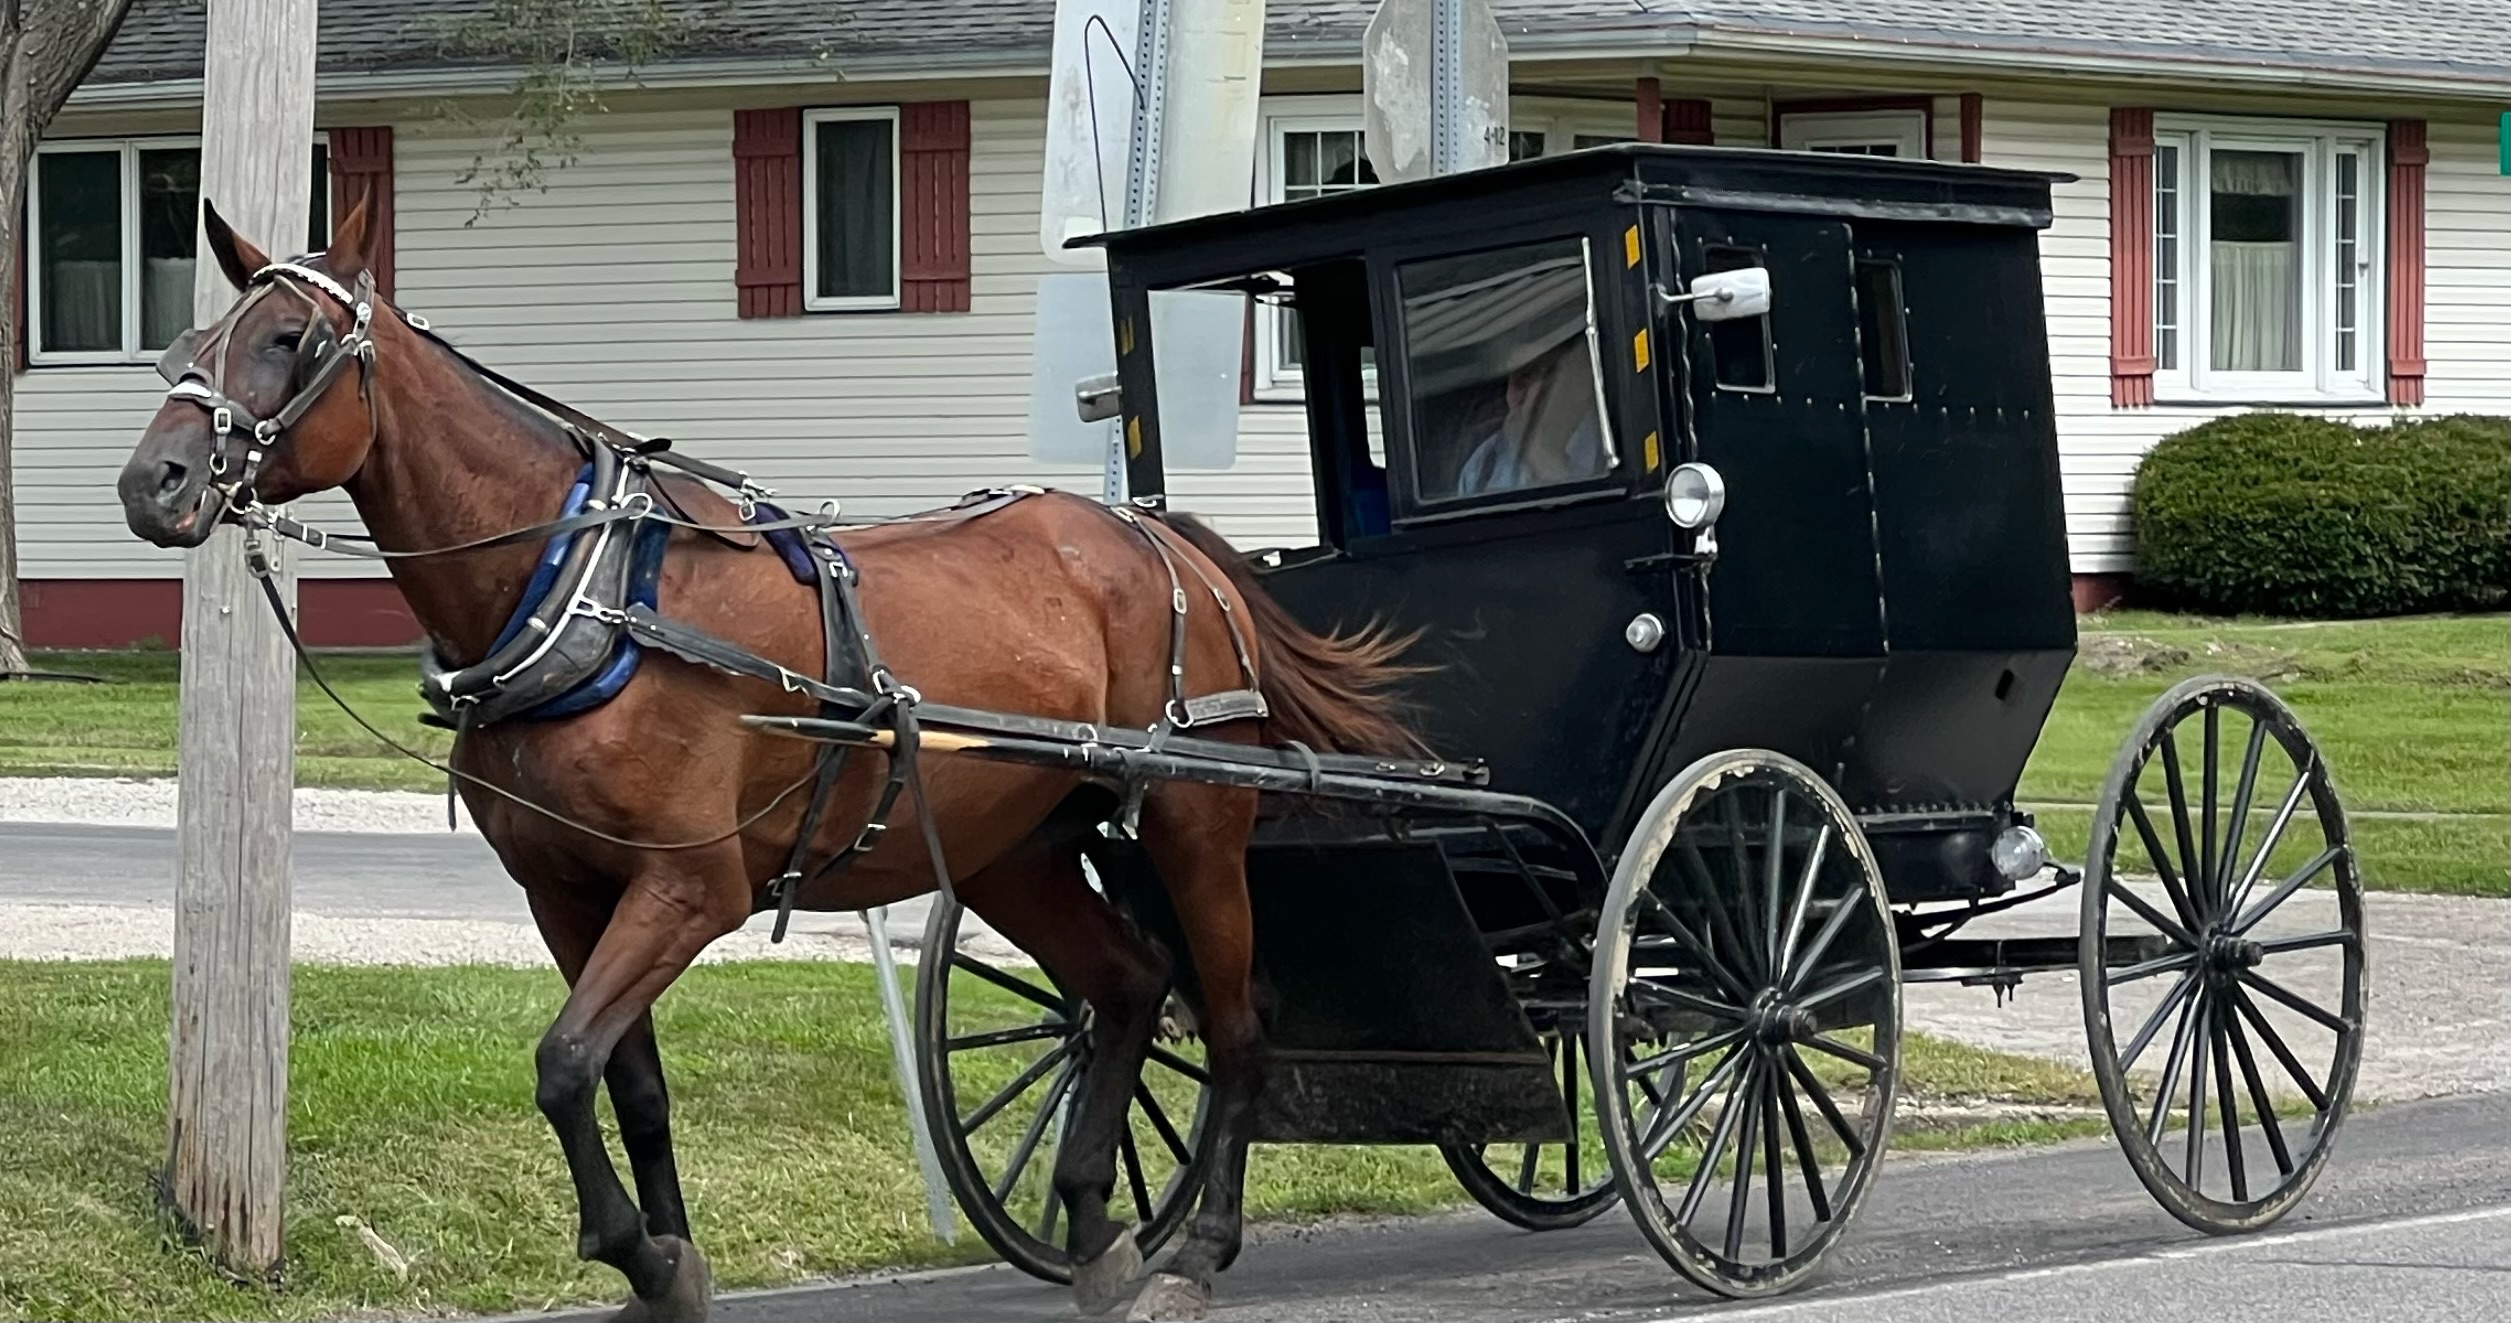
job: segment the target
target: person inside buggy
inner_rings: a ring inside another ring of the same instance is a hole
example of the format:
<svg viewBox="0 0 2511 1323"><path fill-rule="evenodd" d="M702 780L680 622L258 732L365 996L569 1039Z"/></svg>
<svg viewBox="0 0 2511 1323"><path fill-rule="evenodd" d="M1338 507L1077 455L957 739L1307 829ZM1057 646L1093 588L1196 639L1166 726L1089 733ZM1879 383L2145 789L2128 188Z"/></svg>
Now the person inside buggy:
<svg viewBox="0 0 2511 1323"><path fill-rule="evenodd" d="M1590 313L1584 245L1575 240L1498 249L1454 258L1407 264L1402 273L1408 366L1421 446L1418 478L1426 501L1481 499L1605 477L1613 464L1604 433L1590 329Z"/></svg>

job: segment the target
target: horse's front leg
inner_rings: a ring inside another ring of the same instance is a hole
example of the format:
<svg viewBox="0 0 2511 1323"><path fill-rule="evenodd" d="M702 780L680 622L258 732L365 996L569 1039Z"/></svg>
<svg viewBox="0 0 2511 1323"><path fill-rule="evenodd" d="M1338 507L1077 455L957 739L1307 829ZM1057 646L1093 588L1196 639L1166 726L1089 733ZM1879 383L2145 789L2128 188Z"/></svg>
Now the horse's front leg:
<svg viewBox="0 0 2511 1323"><path fill-rule="evenodd" d="M691 1239L671 1138L668 1091L650 1013L642 1015L613 1049L604 1075L649 1235Z"/></svg>
<svg viewBox="0 0 2511 1323"><path fill-rule="evenodd" d="M658 1210L652 1230L623 1185L604 1145L595 1108L595 1095L623 1042L647 1020L652 1004L710 941L740 926L744 907L729 901L741 888L709 885L715 877L738 877L739 856L730 846L679 858L632 880L576 975L565 1006L540 1043L536 1056L538 1105L552 1126L568 1164L579 1204L578 1256L607 1263L625 1276L635 1297L616 1317L619 1323L691 1323L706 1316L712 1286L702 1254L663 1218L686 1228L677 1205L676 1175L669 1170L667 1128L648 1125L637 1144L662 1157L662 1166L640 1174L650 1193L657 1174L669 1188L672 1208ZM621 1076L640 1084L644 1057L651 1057L650 1028L642 1052L631 1046ZM660 1101L659 1061L652 1070L652 1104ZM649 1123L660 1119L649 1106L638 1119ZM623 1109L623 1132L632 1125Z"/></svg>

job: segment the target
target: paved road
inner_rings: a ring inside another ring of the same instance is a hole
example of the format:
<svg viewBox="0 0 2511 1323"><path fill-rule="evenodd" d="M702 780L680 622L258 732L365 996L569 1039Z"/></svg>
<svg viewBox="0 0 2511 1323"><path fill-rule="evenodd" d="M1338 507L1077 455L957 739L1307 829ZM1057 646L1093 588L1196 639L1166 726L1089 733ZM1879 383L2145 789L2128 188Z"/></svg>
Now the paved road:
<svg viewBox="0 0 2511 1323"><path fill-rule="evenodd" d="M2511 1315L2511 1093L2402 1104L2364 1112L2348 1121L2333 1161L2303 1207L2265 1234L2216 1241L2187 1230L2156 1207L2106 1142L1995 1156L1902 1159L1891 1162L1824 1284L1779 1301L1743 1306L1714 1301L1685 1286L1649 1251L1618 1209L1575 1231L1530 1236L1479 1214L1260 1234L1224 1279L1217 1323L1629 1323L1665 1319L1854 1320L1858 1323L2216 1323L2232 1319L2489 1321ZM725 1297L716 1306L718 1323L1030 1323L1075 1317L1064 1293L999 1266ZM532 1316L576 1323L599 1314Z"/></svg>

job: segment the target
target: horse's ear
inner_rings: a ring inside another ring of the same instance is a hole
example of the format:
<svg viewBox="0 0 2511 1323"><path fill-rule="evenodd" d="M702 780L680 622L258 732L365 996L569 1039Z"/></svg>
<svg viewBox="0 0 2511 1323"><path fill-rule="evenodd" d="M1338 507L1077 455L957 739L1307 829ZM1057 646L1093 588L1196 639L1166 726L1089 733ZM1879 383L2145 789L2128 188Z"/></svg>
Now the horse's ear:
<svg viewBox="0 0 2511 1323"><path fill-rule="evenodd" d="M239 292L249 288L254 274L270 264L267 255L237 234L218 213L208 198L202 198L203 225L208 246L230 282Z"/></svg>
<svg viewBox="0 0 2511 1323"><path fill-rule="evenodd" d="M369 208L373 193L368 189L337 223L326 256L326 266L335 277L345 280L366 269L369 258L370 227L371 219Z"/></svg>

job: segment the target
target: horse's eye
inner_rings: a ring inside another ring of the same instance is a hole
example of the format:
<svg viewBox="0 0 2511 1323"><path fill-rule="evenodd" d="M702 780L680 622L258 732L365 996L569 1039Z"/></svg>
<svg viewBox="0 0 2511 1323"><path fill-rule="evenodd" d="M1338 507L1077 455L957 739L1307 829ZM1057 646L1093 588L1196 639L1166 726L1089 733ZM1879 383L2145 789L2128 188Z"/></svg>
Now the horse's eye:
<svg viewBox="0 0 2511 1323"><path fill-rule="evenodd" d="M299 349L302 339L302 331L283 331L274 338L274 346L282 351L293 353Z"/></svg>

